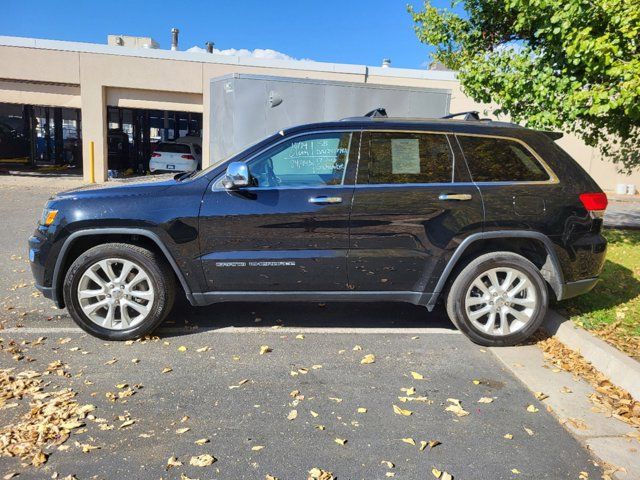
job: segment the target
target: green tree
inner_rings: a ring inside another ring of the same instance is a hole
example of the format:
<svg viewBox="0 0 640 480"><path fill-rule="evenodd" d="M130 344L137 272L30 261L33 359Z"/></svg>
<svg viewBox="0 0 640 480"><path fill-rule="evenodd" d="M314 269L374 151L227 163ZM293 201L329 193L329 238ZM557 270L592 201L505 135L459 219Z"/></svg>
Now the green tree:
<svg viewBox="0 0 640 480"><path fill-rule="evenodd" d="M500 105L493 113L510 115L513 120L534 128L559 129L576 133L590 145L599 147L604 155L618 163L620 170L629 173L640 164L640 0L475 0L454 0L450 9L439 9L426 0L423 10L408 9L414 20L416 33L420 41L435 47L433 59L458 72L463 90L476 101ZM459 15L452 10L461 5L466 13Z"/></svg>

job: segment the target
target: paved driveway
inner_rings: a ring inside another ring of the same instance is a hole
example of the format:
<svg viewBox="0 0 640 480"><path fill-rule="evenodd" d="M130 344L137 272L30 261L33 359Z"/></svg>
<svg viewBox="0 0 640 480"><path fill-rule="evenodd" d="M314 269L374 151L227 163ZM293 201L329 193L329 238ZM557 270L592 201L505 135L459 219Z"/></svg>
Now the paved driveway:
<svg viewBox="0 0 640 480"><path fill-rule="evenodd" d="M593 479L601 475L588 454L490 352L475 345L454 330L440 310L431 315L415 306L391 304L225 304L196 310L180 301L155 340L130 343L108 343L89 337L73 326L67 315L33 293L24 244L48 195L58 187L46 182L16 184L0 178L0 213L3 227L0 232L4 258L0 265L0 323L4 326L0 368L43 371L51 361L62 360L67 376L50 376L46 392L67 386L77 392L80 402L96 405L95 415L64 444L69 449L53 452L41 470L22 467L16 458L0 457L0 476L15 471L23 478L48 478L55 472L85 478L175 478L264 479L267 474L283 479L302 479L315 466L332 472L340 479L421 479L432 478L431 468L448 471L457 479L576 478L584 471ZM28 396L15 407L0 412L2 426L17 419L27 411ZM218 461L207 467L189 466L191 456L211 453ZM455 398L469 414L461 417L446 409L452 402ZM22 352L17 361L8 351L11 340ZM113 400L112 395L131 387L134 395ZM420 441L441 441L440 445L420 451ZM183 464L166 470L167 460L174 455ZM375 363L361 364L367 354L375 354ZM413 413L407 416L394 412L393 405ZM83 454L82 445L100 447ZM260 355L261 346L268 346L273 351ZM531 404L540 410L532 414L526 410ZM482 397L491 398L491 403L477 403ZM398 397L420 398L403 403ZM422 374L425 379L415 379L410 372ZM32 343L39 337L47 337L38 345ZM128 419L135 423L119 428Z"/></svg>

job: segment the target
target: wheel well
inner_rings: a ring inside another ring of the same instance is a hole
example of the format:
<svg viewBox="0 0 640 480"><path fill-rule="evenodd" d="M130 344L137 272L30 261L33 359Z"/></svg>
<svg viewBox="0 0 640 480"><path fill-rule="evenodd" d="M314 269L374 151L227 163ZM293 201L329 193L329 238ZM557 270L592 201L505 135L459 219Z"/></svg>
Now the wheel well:
<svg viewBox="0 0 640 480"><path fill-rule="evenodd" d="M446 290L448 289L458 273L474 259L483 254L494 252L505 251L515 253L520 255L532 262L540 271L548 286L550 291L557 297L560 292L562 280L561 274L558 270L559 266L555 265L554 261L546 245L540 240L534 238L520 237L506 237L504 238L497 238L481 239L473 242L465 249L463 254L454 267L447 279Z"/></svg>
<svg viewBox="0 0 640 480"><path fill-rule="evenodd" d="M68 270L75 260L83 253L96 246L108 243L126 243L138 246L144 248L157 254L166 260L166 256L157 244L150 238L143 235L133 234L101 234L97 235L84 235L75 239L65 253L56 282L56 290L59 303L64 307L64 300L62 290L64 279ZM176 284L182 289L181 281L176 281Z"/></svg>

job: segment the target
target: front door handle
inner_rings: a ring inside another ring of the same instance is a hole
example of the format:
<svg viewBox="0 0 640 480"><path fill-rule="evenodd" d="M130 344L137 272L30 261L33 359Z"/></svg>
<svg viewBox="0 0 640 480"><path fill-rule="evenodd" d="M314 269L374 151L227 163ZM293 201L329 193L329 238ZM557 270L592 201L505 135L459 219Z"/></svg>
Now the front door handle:
<svg viewBox="0 0 640 480"><path fill-rule="evenodd" d="M337 204L342 203L342 197L336 197L338 196L333 197L327 196L317 196L319 197L315 197L309 198L309 203L316 204Z"/></svg>
<svg viewBox="0 0 640 480"><path fill-rule="evenodd" d="M472 195L470 194L440 194L438 198L443 201L451 201L449 200L458 201L468 201L472 199Z"/></svg>

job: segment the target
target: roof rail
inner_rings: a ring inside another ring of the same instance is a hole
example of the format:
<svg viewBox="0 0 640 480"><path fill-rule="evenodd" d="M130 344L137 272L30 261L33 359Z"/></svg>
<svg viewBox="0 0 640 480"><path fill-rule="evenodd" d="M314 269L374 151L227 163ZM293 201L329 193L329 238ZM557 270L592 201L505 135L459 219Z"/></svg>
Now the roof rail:
<svg viewBox="0 0 640 480"><path fill-rule="evenodd" d="M466 111L464 112L454 113L441 117L443 119L450 119L455 118L460 116L464 116L463 120L474 120L478 121L481 120L478 111Z"/></svg>

